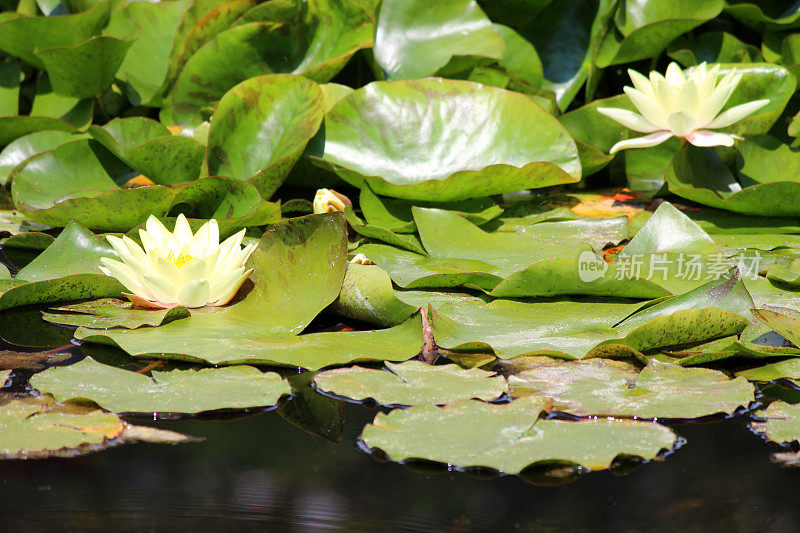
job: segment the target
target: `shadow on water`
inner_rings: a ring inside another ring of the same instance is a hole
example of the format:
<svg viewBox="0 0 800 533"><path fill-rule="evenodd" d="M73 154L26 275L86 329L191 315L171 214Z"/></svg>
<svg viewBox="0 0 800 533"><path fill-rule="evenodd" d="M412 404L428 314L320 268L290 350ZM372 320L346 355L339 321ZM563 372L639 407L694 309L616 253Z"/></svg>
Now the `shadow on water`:
<svg viewBox="0 0 800 533"><path fill-rule="evenodd" d="M2 531L87 530L155 530L212 528L216 530L312 530L379 531L398 528L407 531L674 531L678 530L787 532L800 530L799 469L784 469L770 462L770 453L778 450L747 430L745 416L710 424L686 424L675 428L689 442L663 462L650 462L621 476L606 472L580 475L574 482L559 486L535 486L514 475L484 479L456 472L423 473L398 464L382 464L356 447L357 436L376 411L357 405L347 405L347 418L341 446L315 437L286 422L274 411L234 420L216 421L191 420L159 422L154 425L204 438L199 442L175 446L150 444L119 446L103 452L67 460L0 461L0 527Z"/></svg>

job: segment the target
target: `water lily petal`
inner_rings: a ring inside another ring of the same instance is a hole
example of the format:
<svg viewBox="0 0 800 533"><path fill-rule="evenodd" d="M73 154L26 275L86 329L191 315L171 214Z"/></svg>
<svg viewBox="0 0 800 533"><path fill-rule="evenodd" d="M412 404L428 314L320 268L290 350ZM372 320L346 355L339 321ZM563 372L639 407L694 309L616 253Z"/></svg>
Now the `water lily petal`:
<svg viewBox="0 0 800 533"><path fill-rule="evenodd" d="M143 276L144 287L153 295L152 301L154 300L165 303L173 303L177 301L177 288L173 281L156 275L146 275Z"/></svg>
<svg viewBox="0 0 800 533"><path fill-rule="evenodd" d="M679 86L683 84L686 80L684 76L683 72L679 65L675 62L671 62L666 69L666 73L665 77L667 81L671 84L675 86Z"/></svg>
<svg viewBox="0 0 800 533"><path fill-rule="evenodd" d="M213 305L218 306L227 304L234 297L245 281L252 273L254 269L249 269L241 274L235 281L229 285L227 290L220 293L215 298L209 302L209 305Z"/></svg>
<svg viewBox="0 0 800 533"><path fill-rule="evenodd" d="M171 261L162 256L154 257L154 270L152 275L168 280L171 284L180 283L181 275L180 268Z"/></svg>
<svg viewBox="0 0 800 533"><path fill-rule="evenodd" d="M741 137L730 134L716 132L708 130L696 130L685 136L685 139L694 146L702 147L719 146L733 146L735 140L741 140Z"/></svg>
<svg viewBox="0 0 800 533"><path fill-rule="evenodd" d="M626 86L623 89L633 104L646 120L655 125L664 128L666 123L666 115L661 105L653 99L646 96L635 89Z"/></svg>
<svg viewBox="0 0 800 533"><path fill-rule="evenodd" d="M104 257L99 260L105 265L98 268L107 275L116 278L125 288L134 293L147 297L152 296L144 286L136 272L129 266L121 262L108 258Z"/></svg>
<svg viewBox="0 0 800 533"><path fill-rule="evenodd" d="M708 124L707 128L721 128L726 127L742 119L760 109L769 103L769 99L762 99L753 101L730 108L720 114Z"/></svg>
<svg viewBox="0 0 800 533"><path fill-rule="evenodd" d="M178 304L167 304L160 302L149 300L138 295L123 292L122 295L126 297L135 307L143 309L162 309L174 307Z"/></svg>
<svg viewBox="0 0 800 533"><path fill-rule="evenodd" d="M196 279L205 279L205 273L207 269L207 262L205 259L198 258L192 259L183 264L179 269L179 284L184 284Z"/></svg>
<svg viewBox="0 0 800 533"><path fill-rule="evenodd" d="M698 127L706 127L716 116L721 110L729 99L741 79L741 75L736 75L733 71L724 77L716 87L708 98L702 102L698 108L696 118L696 123Z"/></svg>
<svg viewBox="0 0 800 533"><path fill-rule="evenodd" d="M608 153L613 154L621 150L631 148L643 148L657 145L662 143L673 136L670 131L660 131L643 137L621 141L615 144Z"/></svg>
<svg viewBox="0 0 800 533"><path fill-rule="evenodd" d="M716 85L719 71L719 65L715 65L705 73L706 74L696 81L697 87L698 97L701 102L710 97Z"/></svg>
<svg viewBox="0 0 800 533"><path fill-rule="evenodd" d="M192 308L196 308L205 306L209 300L210 288L210 283L206 280L195 279L185 284L178 290L177 297L177 304Z"/></svg>
<svg viewBox="0 0 800 533"><path fill-rule="evenodd" d="M160 220L151 214L145 224L145 230L153 239L156 243L163 243L165 236L170 233Z"/></svg>
<svg viewBox="0 0 800 533"><path fill-rule="evenodd" d="M668 118L668 126L673 135L679 137L683 137L690 133L694 129L694 119L691 114L684 111L680 111L671 114Z"/></svg>
<svg viewBox="0 0 800 533"><path fill-rule="evenodd" d="M602 107L597 109L598 112L618 122L632 130L644 133L651 133L661 129L648 121L642 116L631 111L619 108L608 108Z"/></svg>
<svg viewBox="0 0 800 533"><path fill-rule="evenodd" d="M193 236L192 231L185 216L181 213L177 217L173 234L178 243L180 244L181 248L191 243Z"/></svg>
<svg viewBox="0 0 800 533"><path fill-rule="evenodd" d="M640 92L646 96L653 98L654 94L652 85L649 79L643 75L638 72L628 68L628 73L631 80L635 88Z"/></svg>

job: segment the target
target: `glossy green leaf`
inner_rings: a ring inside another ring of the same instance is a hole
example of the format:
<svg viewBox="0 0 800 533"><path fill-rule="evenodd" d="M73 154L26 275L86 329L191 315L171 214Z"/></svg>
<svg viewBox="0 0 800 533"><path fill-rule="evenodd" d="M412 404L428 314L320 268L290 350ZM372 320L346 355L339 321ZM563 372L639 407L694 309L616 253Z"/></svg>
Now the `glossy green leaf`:
<svg viewBox="0 0 800 533"><path fill-rule="evenodd" d="M524 398L504 405L492 405L474 400L464 400L442 407L428 405L395 410L387 414L379 413L373 422L365 427L361 438L368 447L383 450L393 462L420 459L445 463L458 467L486 467L513 474L539 462L578 464L590 470L607 469L618 455L626 455L652 459L662 451L671 449L677 438L671 430L657 424L624 420L559 421L537 418L546 403L539 398Z"/></svg>
<svg viewBox="0 0 800 533"><path fill-rule="evenodd" d="M685 36L675 40L669 47L668 55L686 67L697 65L703 62L710 63L745 63L756 62L761 59L761 54L758 48L745 44L730 33L719 31L709 31L696 36Z"/></svg>
<svg viewBox="0 0 800 533"><path fill-rule="evenodd" d="M579 416L599 415L662 419L667 418L694 418L721 413L729 414L741 407L747 407L754 399L754 387L743 378L730 379L720 371L696 368L687 368L651 359L641 372L626 363L597 359L532 366L509 377L512 396L530 394L553 399L553 409Z"/></svg>
<svg viewBox="0 0 800 533"><path fill-rule="evenodd" d="M30 382L37 389L51 393L58 399L83 398L91 400L109 411L120 413L196 413L220 409L240 409L275 405L282 396L290 394L291 387L279 374L272 372L263 373L254 367L244 366L191 370L151 371L153 377L100 363L88 357L79 362L68 366L55 367L35 375Z"/></svg>
<svg viewBox="0 0 800 533"><path fill-rule="evenodd" d="M76 46L46 48L35 51L48 73L53 88L56 93L79 98L98 97L110 86L127 52L133 41L127 41L105 36L96 36Z"/></svg>
<svg viewBox="0 0 800 533"><path fill-rule="evenodd" d="M445 201L460 200L575 181L581 173L576 147L566 130L550 115L524 95L463 81L436 79L423 79L392 82L377 82L355 91L338 102L325 118L325 146L324 159L335 167L339 176L357 187L366 181L377 194L414 200ZM397 116L405 117L398 123Z"/></svg>
<svg viewBox="0 0 800 533"><path fill-rule="evenodd" d="M306 372L301 374L288 376L287 380L292 388L292 395L291 400L279 406L276 412L284 419L306 431L336 444L341 444L344 427L345 415L345 403L319 394L311 386L315 372Z"/></svg>
<svg viewBox="0 0 800 533"><path fill-rule="evenodd" d="M86 11L72 15L45 17L36 17L20 16L0 21L0 50L19 58L37 68L42 69L44 65L40 57L36 55L35 51L53 47L76 46L99 34L107 22L112 5L110 1L102 1Z"/></svg>
<svg viewBox="0 0 800 533"><path fill-rule="evenodd" d="M455 56L477 56L501 59L505 48L503 39L474 0L454 0L432 3L425 0L382 0L379 11L375 31L374 58L389 79L409 79L430 76L446 65Z"/></svg>
<svg viewBox="0 0 800 533"><path fill-rule="evenodd" d="M187 124L201 108L217 100L232 87L249 78L272 73L289 73L302 75L319 82L329 81L356 51L372 43L372 18L359 3L340 0L313 0L308 2L308 9L282 20L250 22L223 31L206 43L185 63L165 103L167 114L175 124ZM226 61L219 61L219 57L225 57Z"/></svg>
<svg viewBox="0 0 800 533"><path fill-rule="evenodd" d="M716 17L722 10L725 4L724 0L708 0L700 3L689 0L679 0L667 2L656 0L642 0L637 2L626 2L621 4L615 15L615 30L608 33L599 50L597 60L598 66L603 67L639 60L659 55L675 38Z"/></svg>
<svg viewBox="0 0 800 533"><path fill-rule="evenodd" d="M209 132L207 163L209 175L227 175L246 180L255 185L265 198L269 198L282 183L312 137L316 134L324 114L324 102L323 95L317 84L301 76L279 74L252 78L234 87L223 96L214 114Z"/></svg>
<svg viewBox="0 0 800 533"><path fill-rule="evenodd" d="M115 119L103 126L91 126L89 132L93 138L128 166L159 185L172 185L196 179L200 174L200 169L205 153L204 146L191 138L179 135L172 135L168 129L156 121L141 117Z"/></svg>
<svg viewBox="0 0 800 533"><path fill-rule="evenodd" d="M19 99L20 87L23 77L19 61L13 58L8 58L0 63L0 116L17 115L19 110Z"/></svg>
<svg viewBox="0 0 800 533"><path fill-rule="evenodd" d="M8 116L6 117L0 117L0 146L5 146L19 138L32 133L49 130L69 132L74 132L76 128L71 124L61 119L42 116Z"/></svg>
<svg viewBox="0 0 800 533"><path fill-rule="evenodd" d="M406 406L426 404L444 405L459 400L472 398L488 401L494 400L506 392L507 388L505 378L488 371L475 368L465 370L454 364L432 366L422 362L413 360L398 364L387 363L384 371L360 367L340 368L319 373L314 377L316 390L357 401L371 399L383 406Z"/></svg>
<svg viewBox="0 0 800 533"><path fill-rule="evenodd" d="M795 5L790 6L782 2L767 2L756 0L730 0L725 8L725 12L747 25L761 29L766 29L786 30L800 27L800 9Z"/></svg>
<svg viewBox="0 0 800 533"><path fill-rule="evenodd" d="M413 234L399 234L385 228L366 223L355 214L351 207L347 206L345 210L345 214L350 227L355 232L365 237L386 243L408 251L423 255L427 255L418 237Z"/></svg>
<svg viewBox="0 0 800 533"><path fill-rule="evenodd" d="M48 74L43 71L40 72L36 81L36 92L30 114L34 117L49 117L61 120L83 131L92 122L95 104L95 100L91 98L81 98L59 94L54 91ZM56 130L61 128L48 128Z"/></svg>
<svg viewBox="0 0 800 533"><path fill-rule="evenodd" d="M45 151L54 149L61 145L73 140L82 138L66 131L51 130L47 130L29 134L19 138L8 145L0 152L0 184L5 185L7 184L11 171L18 165L29 158L37 154Z"/></svg>
<svg viewBox="0 0 800 533"><path fill-rule="evenodd" d="M800 379L800 359L795 358L765 365L742 371L736 373L736 377L742 377L751 381L759 381L763 382L786 378L793 379Z"/></svg>
<svg viewBox="0 0 800 533"><path fill-rule="evenodd" d="M192 4L187 0L175 0L167 2L131 2L114 11L103 34L121 39L134 40L116 75L128 85L128 96L135 105L152 105L160 102L159 90L166 77L169 55L173 47L173 38L176 34L178 26L187 9Z"/></svg>

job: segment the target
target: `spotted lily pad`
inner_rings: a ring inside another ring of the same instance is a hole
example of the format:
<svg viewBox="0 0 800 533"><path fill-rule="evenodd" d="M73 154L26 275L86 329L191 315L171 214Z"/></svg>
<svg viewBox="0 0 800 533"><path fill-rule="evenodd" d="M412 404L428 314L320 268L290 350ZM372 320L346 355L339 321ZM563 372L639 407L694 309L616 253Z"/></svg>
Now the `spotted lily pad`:
<svg viewBox="0 0 800 533"><path fill-rule="evenodd" d="M252 407L272 406L283 396L291 393L291 387L279 374L272 372L263 373L254 367L240 366L194 370L173 370L166 372L152 371L152 377L100 363L88 357L79 362L68 366L54 367L35 375L31 380L31 385L43 392L48 392L60 400L68 398L83 398L91 400L109 411L120 413L153 413L157 412L176 413L193 413L221 409L240 409Z"/></svg>
<svg viewBox="0 0 800 533"><path fill-rule="evenodd" d="M752 416L762 419L751 423L751 427L756 431L765 435L769 440L779 443L788 443L800 441L800 405L793 405L780 401L772 402L765 410L756 411Z"/></svg>
<svg viewBox="0 0 800 533"><path fill-rule="evenodd" d="M475 368L464 369L454 364L433 366L414 360L398 364L387 363L385 371L359 367L342 368L326 371L315 375L314 382L317 390L358 401L372 399L381 405L396 406L405 406L427 404L443 405L457 400L474 398L486 401L494 400L506 392L507 388L505 378L488 371Z"/></svg>
<svg viewBox="0 0 800 533"><path fill-rule="evenodd" d="M786 378L795 379L800 379L800 359L795 358L765 365L742 371L736 373L736 377L743 377L751 381L769 381Z"/></svg>
<svg viewBox="0 0 800 533"><path fill-rule="evenodd" d="M427 405L395 410L387 414L381 413L362 431L362 441L370 448L383 450L393 462L420 459L445 463L461 468L486 467L513 475L537 463L560 463L577 464L591 470L601 470L609 467L616 457L623 455L652 459L662 451L671 449L678 439L670 429L655 423L608 419L573 421L548 420L538 417L547 404L542 398L525 397L503 405L493 405L475 400L463 400L441 407Z"/></svg>
<svg viewBox="0 0 800 533"><path fill-rule="evenodd" d="M469 82L432 78L426 79L372 83L345 96L326 114L324 160L332 165L343 179L356 186L366 182L377 194L406 199L448 201L479 197L577 181L580 175L580 164L574 141L556 119L524 95Z"/></svg>
<svg viewBox="0 0 800 533"><path fill-rule="evenodd" d="M508 378L513 396L531 393L553 399L553 409L580 416L605 415L644 418L693 418L720 413L731 413L740 407L745 407L754 400L754 387L743 378L731 379L721 372L709 369L687 368L651 359L642 371L638 372L629 364L599 359L533 366Z"/></svg>

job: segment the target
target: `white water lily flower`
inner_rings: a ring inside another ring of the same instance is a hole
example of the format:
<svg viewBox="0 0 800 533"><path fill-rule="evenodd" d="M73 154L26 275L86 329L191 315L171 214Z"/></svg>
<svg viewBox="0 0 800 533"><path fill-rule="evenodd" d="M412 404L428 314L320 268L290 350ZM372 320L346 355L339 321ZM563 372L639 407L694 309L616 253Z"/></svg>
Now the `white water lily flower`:
<svg viewBox="0 0 800 533"><path fill-rule="evenodd" d="M683 139L696 146L730 146L742 138L735 135L711 131L718 128L724 128L746 117L769 103L769 99L755 100L720 112L741 80L743 75L732 70L717 83L719 64L708 70L706 63L702 63L690 72L685 72L674 62L668 66L665 77L657 72L651 72L648 78L633 70L627 70L635 87L624 87L624 91L641 115L628 110L617 108L597 108L599 112L633 130L650 135L618 142L610 149L610 155L622 149L656 146L673 136Z"/></svg>
<svg viewBox="0 0 800 533"><path fill-rule="evenodd" d="M253 270L244 268L245 263L254 249L256 244L240 247L245 229L220 244L218 224L214 219L209 220L194 235L185 217L182 213L177 219L174 232L168 231L157 218L151 215L140 233L143 248L127 236L122 237L108 236L107 239L122 261L104 257L100 259L104 266L99 267L104 273L119 280L131 293L122 293L138 307L151 308L168 308L180 305L192 308L223 305L229 302Z"/></svg>
<svg viewBox="0 0 800 533"><path fill-rule="evenodd" d="M352 264L367 265L372 265L373 263L366 255L362 253L358 253L348 262Z"/></svg>
<svg viewBox="0 0 800 533"><path fill-rule="evenodd" d="M313 202L313 213L317 214L339 212L344 212L346 206L352 206L352 202L345 196L331 189L317 189Z"/></svg>

